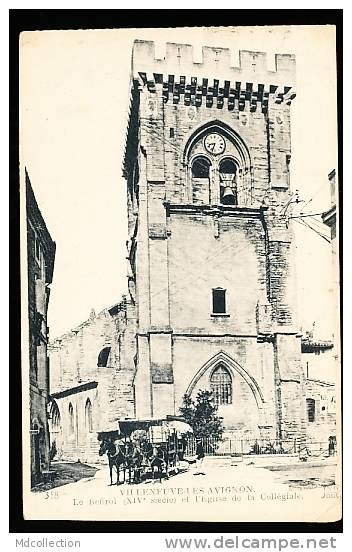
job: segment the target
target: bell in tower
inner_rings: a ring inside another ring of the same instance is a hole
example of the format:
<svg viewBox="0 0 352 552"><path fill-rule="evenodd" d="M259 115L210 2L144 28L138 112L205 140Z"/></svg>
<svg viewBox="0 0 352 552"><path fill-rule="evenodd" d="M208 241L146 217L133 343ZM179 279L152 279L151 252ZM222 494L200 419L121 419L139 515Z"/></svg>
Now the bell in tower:
<svg viewBox="0 0 352 552"><path fill-rule="evenodd" d="M225 159L220 162L219 168L220 180L220 200L222 204L227 205L237 205L236 175L236 166L235 162L231 159Z"/></svg>

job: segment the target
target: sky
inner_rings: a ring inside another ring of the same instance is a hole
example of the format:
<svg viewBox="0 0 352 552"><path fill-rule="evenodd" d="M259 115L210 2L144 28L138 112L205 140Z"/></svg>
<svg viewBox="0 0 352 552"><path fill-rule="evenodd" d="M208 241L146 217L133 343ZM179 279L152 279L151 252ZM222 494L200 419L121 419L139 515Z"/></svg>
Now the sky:
<svg viewBox="0 0 352 552"><path fill-rule="evenodd" d="M131 55L133 39L155 40L158 57L163 56L165 41L194 44L195 61L201 61L201 46L205 45L231 48L234 66L238 63L238 50L245 49L268 52L269 69L274 69L274 53L295 53L297 66L297 96L292 105L292 137L291 188L298 191L301 199L310 203L297 205L295 211L299 212L301 205L306 213L320 213L330 207L330 193L327 175L337 166L337 141L335 42L335 31L332 26L277 27L134 29L24 32L21 36L20 82L20 132L21 164L27 168L39 206L57 247L53 281L51 288L48 317L51 339L64 333L87 319L92 308L97 312L116 303L127 290L127 272L126 249L127 230L125 181L121 175L129 102ZM312 327L314 321L318 337L329 339L333 330L331 300L327 291L331 282L331 246L314 232L292 221L297 240L297 280L299 319L304 330Z"/></svg>

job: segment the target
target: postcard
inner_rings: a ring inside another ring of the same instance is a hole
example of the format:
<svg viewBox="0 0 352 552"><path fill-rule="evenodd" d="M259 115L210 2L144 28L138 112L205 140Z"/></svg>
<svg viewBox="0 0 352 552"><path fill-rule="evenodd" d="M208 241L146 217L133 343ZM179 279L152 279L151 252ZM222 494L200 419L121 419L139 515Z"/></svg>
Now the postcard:
<svg viewBox="0 0 352 552"><path fill-rule="evenodd" d="M280 521L331 522L341 518L341 442L337 129L335 26L284 26L159 28L26 31L20 36L20 87L22 367L24 518L28 520Z"/></svg>

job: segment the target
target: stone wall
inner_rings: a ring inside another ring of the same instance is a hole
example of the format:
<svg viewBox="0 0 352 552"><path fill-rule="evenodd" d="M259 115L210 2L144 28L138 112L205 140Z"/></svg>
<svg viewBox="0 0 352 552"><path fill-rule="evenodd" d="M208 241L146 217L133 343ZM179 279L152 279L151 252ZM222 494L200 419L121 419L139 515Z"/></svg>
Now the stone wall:
<svg viewBox="0 0 352 552"><path fill-rule="evenodd" d="M106 431L115 427L117 418L133 417L135 413L134 405L135 347L135 317L134 306L124 298L120 303L95 315L93 311L88 319L73 330L54 340L50 346L51 398L51 439L55 439L59 457L63 459L95 462L99 460L97 455L98 445L97 436L99 431ZM92 425L88 431L85 409L88 398L91 406ZM69 408L73 408L74 430L70 425Z"/></svg>
<svg viewBox="0 0 352 552"><path fill-rule="evenodd" d="M308 409L306 403L307 443L323 443L327 447L329 436L337 436L336 427L336 392L335 385L322 381L312 379L308 379L306 385L306 400L310 399L314 401L315 409L315 413L314 420L310 421L308 417Z"/></svg>
<svg viewBox="0 0 352 552"><path fill-rule="evenodd" d="M95 380L102 369L98 369L98 356L102 349L107 346L111 347L113 339L114 327L114 323L112 318L107 309L105 309L96 316L93 311L88 319L74 329L52 341L49 351L50 355L51 388L51 392L55 392L75 386L85 381ZM105 368L110 369L110 358L109 365Z"/></svg>
<svg viewBox="0 0 352 552"><path fill-rule="evenodd" d="M54 459L96 463L99 459L98 455L99 443L97 439L97 428L102 421L102 412L99 407L99 390L96 386L86 390L82 385L80 390L72 389L71 393L64 396L55 396L51 405L51 419L50 428L51 442L55 442L57 452ZM92 423L89 425L88 414L88 408L91 404L91 415ZM59 418L55 418L54 411L56 408L59 413Z"/></svg>
<svg viewBox="0 0 352 552"><path fill-rule="evenodd" d="M217 233L215 237L213 217L205 214L171 213L169 220L168 259L170 322L174 331L220 334L227 333L235 335L247 334L256 335L256 304L266 302L266 264L265 235L259 214L248 214L226 215L219 217ZM226 289L227 317L212 315L212 289L218 287Z"/></svg>

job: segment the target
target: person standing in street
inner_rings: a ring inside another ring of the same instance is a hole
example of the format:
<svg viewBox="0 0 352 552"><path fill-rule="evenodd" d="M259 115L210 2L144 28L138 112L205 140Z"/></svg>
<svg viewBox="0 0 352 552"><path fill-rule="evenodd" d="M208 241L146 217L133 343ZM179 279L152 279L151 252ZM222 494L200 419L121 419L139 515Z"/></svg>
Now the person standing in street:
<svg viewBox="0 0 352 552"><path fill-rule="evenodd" d="M201 438L197 438L196 443L196 459L197 457L196 463L196 467L197 471L193 474L196 475L205 475L205 472L200 470L202 469L203 463L205 455L204 447L203 446Z"/></svg>

